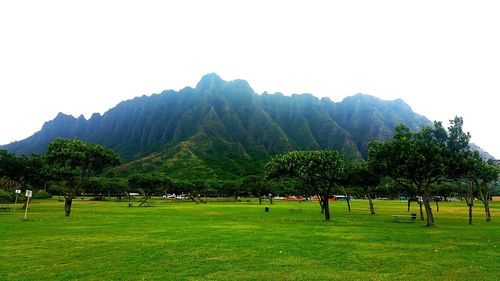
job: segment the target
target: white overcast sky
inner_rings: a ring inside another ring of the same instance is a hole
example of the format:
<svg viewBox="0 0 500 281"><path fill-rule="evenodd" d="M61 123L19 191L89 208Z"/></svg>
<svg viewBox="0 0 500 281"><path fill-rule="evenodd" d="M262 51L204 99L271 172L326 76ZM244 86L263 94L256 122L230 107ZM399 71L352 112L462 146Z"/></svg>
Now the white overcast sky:
<svg viewBox="0 0 500 281"><path fill-rule="evenodd" d="M60 112L77 116L83 113L87 118L94 112L103 113L121 101L138 96L195 85L204 73L216 72L225 80L246 79L256 92L311 93L319 97L329 97L336 101L357 93L374 95L384 99L403 98L416 112L434 120L446 121L457 115L464 117L465 129L471 132L473 141L498 158L500 154L499 106L500 84L500 1L402 1L355 1L145 1L50 1L2 0L0 7L0 145L22 139L39 130L45 121L51 120Z"/></svg>

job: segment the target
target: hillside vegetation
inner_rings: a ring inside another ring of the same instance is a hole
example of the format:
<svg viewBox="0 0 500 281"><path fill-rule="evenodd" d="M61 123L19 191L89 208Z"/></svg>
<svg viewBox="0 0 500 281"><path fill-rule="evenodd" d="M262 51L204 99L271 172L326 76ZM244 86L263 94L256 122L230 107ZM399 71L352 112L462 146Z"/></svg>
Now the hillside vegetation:
<svg viewBox="0 0 500 281"><path fill-rule="evenodd" d="M373 140L384 140L393 136L393 127L401 122L414 131L432 123L428 119L413 112L409 106L401 100L384 101L374 97L360 94L346 98L340 102L336 103L327 98L320 99L310 94L286 96L279 93L257 95L246 81L238 80L227 82L215 74L208 74L202 78L195 88L188 87L178 91L165 91L160 94L139 97L122 102L102 115L94 114L88 121L82 116L77 118L61 113L53 120L46 122L40 131L26 139L1 147L18 154L44 153L48 143L57 137L76 138L108 147L121 154L126 163L116 171L121 174L128 174L133 171L148 172L164 172L175 178L238 178L242 176L261 173L264 165L273 155L292 150L338 150L351 159L367 158L367 143Z"/></svg>

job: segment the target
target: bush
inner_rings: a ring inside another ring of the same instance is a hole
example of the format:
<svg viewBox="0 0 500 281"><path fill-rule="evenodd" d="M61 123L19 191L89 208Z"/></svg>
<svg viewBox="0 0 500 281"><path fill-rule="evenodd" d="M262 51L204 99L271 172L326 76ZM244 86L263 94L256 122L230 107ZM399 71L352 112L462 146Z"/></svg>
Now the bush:
<svg viewBox="0 0 500 281"><path fill-rule="evenodd" d="M34 192L33 199L48 199L52 197L52 195L51 194L47 192L42 190L38 190L35 194Z"/></svg>
<svg viewBox="0 0 500 281"><path fill-rule="evenodd" d="M5 202L10 202L14 201L14 194L11 192L1 189L0 190L0 201Z"/></svg>
<svg viewBox="0 0 500 281"><path fill-rule="evenodd" d="M94 197L91 199L89 200L94 201L108 201L110 200L105 197L101 197L97 196L95 197Z"/></svg>

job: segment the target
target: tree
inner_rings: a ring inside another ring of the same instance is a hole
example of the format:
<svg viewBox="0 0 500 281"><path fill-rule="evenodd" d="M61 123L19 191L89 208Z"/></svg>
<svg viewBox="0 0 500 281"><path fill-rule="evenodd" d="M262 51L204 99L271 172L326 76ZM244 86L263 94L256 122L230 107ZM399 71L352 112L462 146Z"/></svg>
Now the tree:
<svg viewBox="0 0 500 281"><path fill-rule="evenodd" d="M369 201L370 211L371 214L375 214L372 198L372 189L379 185L381 180L380 176L376 173L373 170L366 162L354 162L346 166L346 184L356 186L362 187Z"/></svg>
<svg viewBox="0 0 500 281"><path fill-rule="evenodd" d="M467 201L469 208L469 224L472 224L472 212L473 200L476 194L484 205L486 221L489 222L491 221L491 214L489 204L489 200L491 189L491 184L495 183L498 179L499 172L497 168L490 162L485 161L479 157L479 155L476 151L473 156L468 159L469 166L468 164L469 169L466 177L469 182L469 190L468 194Z"/></svg>
<svg viewBox="0 0 500 281"><path fill-rule="evenodd" d="M485 162L483 161L484 165L481 174L481 183L478 185L479 197L484 206L486 219L487 223L491 221L491 214L489 205L490 195L494 185L498 180L499 174L499 170L495 167L491 161Z"/></svg>
<svg viewBox="0 0 500 281"><path fill-rule="evenodd" d="M290 177L298 179L306 189L311 188L320 198L324 211L326 221L330 220L329 198L334 187L338 185L342 178L344 170L344 162L343 157L338 151L294 151L276 156L266 165L266 178L270 179L284 177Z"/></svg>
<svg viewBox="0 0 500 281"><path fill-rule="evenodd" d="M427 226L433 226L435 222L429 200L432 184L441 180L446 176L448 155L448 149L446 145L447 139L447 133L440 122L435 122L433 128L429 127L425 127L418 132L410 132L408 128L402 124L395 127L395 134L393 139L384 142L374 141L369 144L369 155L368 160L370 165L374 168L377 173L391 177L394 181L410 190L415 189L417 193L421 196L424 204L427 220Z"/></svg>
<svg viewBox="0 0 500 281"><path fill-rule="evenodd" d="M50 166L50 172L53 178L60 182L66 182L59 185L64 187L62 191L65 198L65 215L70 216L72 202L81 187L82 182L92 176L99 174L107 168L120 164L120 157L112 150L96 144L88 143L75 139L68 139L58 138L48 144L48 149L46 155L47 162Z"/></svg>
<svg viewBox="0 0 500 281"><path fill-rule="evenodd" d="M241 182L232 180L222 180L224 181L219 181L219 182L218 186L219 190L228 195L233 197L235 202L238 200L238 196L243 195L241 194L245 193L244 186L242 186Z"/></svg>
<svg viewBox="0 0 500 281"><path fill-rule="evenodd" d="M90 194L94 195L94 198L97 199L97 198L102 199L103 196L105 192L105 186L104 179L100 177L89 177L89 178L83 181L81 186L82 192L85 192L85 194Z"/></svg>
<svg viewBox="0 0 500 281"><path fill-rule="evenodd" d="M129 188L128 182L127 179L115 177L106 177L104 183L105 181L105 188L109 195L113 194L117 196L120 201L121 201L123 196L128 192Z"/></svg>
<svg viewBox="0 0 500 281"><path fill-rule="evenodd" d="M163 192L166 188L172 186L172 183L170 179L163 175L157 174L154 175L150 174L135 174L127 178L131 189L135 190L139 190L143 195L144 200L140 204L139 206L144 206L151 197L153 193L161 191Z"/></svg>
<svg viewBox="0 0 500 281"><path fill-rule="evenodd" d="M469 219L469 224L472 224L474 200L478 192L485 208L486 220L490 221L490 215L488 198L489 190L489 183L496 180L494 175L498 175L494 168L481 159L477 151L471 151L469 143L471 136L469 132L465 133L462 128L463 126L463 119L460 117L456 117L452 120L450 120L449 135L447 144L449 149L449 154L447 166L447 174L448 178L457 183L459 192L464 197L468 207Z"/></svg>
<svg viewBox="0 0 500 281"><path fill-rule="evenodd" d="M246 188L243 188L247 190L253 195L258 197L260 206L262 203L262 198L265 196L269 196L271 205L272 203L272 190L271 185L265 183L261 177L254 175L249 175L243 179L242 186Z"/></svg>
<svg viewBox="0 0 500 281"><path fill-rule="evenodd" d="M0 188L1 188L11 191L23 187L30 188L34 187L39 188L46 189L46 183L50 178L47 165L45 158L38 154L33 154L29 157L23 155L21 156L17 156L4 150L0 150Z"/></svg>
<svg viewBox="0 0 500 281"><path fill-rule="evenodd" d="M2 188L9 191L13 191L14 189L18 188L24 184L26 179L28 162L29 162L28 158L24 156L19 157L5 150L0 150L0 188Z"/></svg>

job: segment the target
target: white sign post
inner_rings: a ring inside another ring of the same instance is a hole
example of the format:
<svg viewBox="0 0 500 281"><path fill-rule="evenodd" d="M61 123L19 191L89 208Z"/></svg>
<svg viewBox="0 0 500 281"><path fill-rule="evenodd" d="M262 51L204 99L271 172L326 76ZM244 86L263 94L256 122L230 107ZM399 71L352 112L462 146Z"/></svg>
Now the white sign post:
<svg viewBox="0 0 500 281"><path fill-rule="evenodd" d="M25 211L25 215L24 219L26 220L27 219L27 215L29 204L30 199L32 196L32 191L30 190L26 190L25 196L27 197L27 203Z"/></svg>
<svg viewBox="0 0 500 281"><path fill-rule="evenodd" d="M18 197L21 192L21 190L16 189L15 192L16 196L15 199L14 212L15 212L17 205Z"/></svg>

